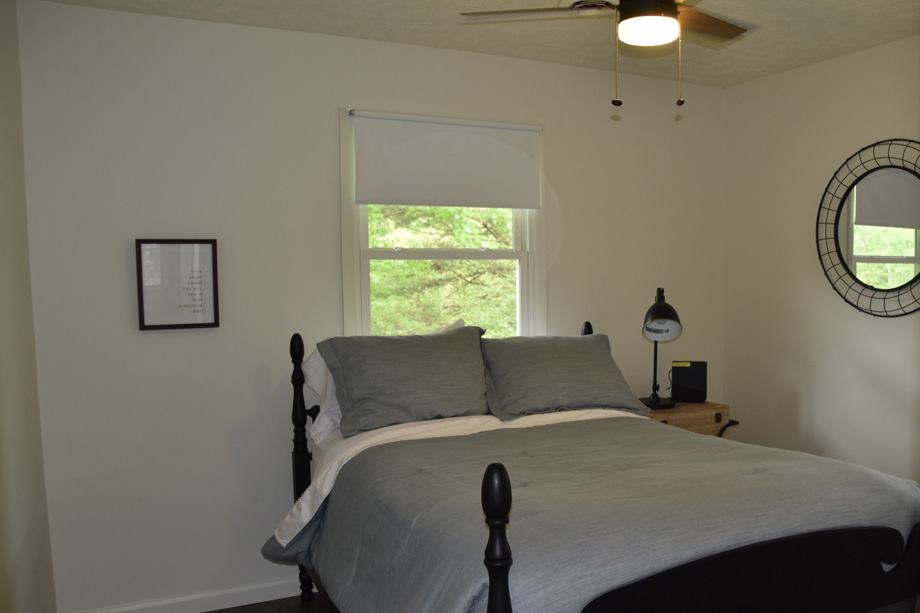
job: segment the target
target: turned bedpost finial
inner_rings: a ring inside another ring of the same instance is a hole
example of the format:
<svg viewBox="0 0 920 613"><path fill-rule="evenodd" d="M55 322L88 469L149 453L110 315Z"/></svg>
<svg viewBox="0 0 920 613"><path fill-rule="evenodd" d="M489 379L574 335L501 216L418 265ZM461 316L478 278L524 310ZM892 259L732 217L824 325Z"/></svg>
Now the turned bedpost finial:
<svg viewBox="0 0 920 613"><path fill-rule="evenodd" d="M593 335L593 327L590 321L585 321L582 327L581 332L582 336Z"/></svg>
<svg viewBox="0 0 920 613"><path fill-rule="evenodd" d="M294 333L290 342L290 353L292 361L296 364L302 362L305 353L304 344L301 335L298 333Z"/></svg>
<svg viewBox="0 0 920 613"><path fill-rule="evenodd" d="M508 523L512 500L510 478L504 466L498 462L487 466L482 483L482 506L490 532L484 560L489 576L489 592L487 613L512 613L508 576L512 560L511 550L506 534L506 527Z"/></svg>

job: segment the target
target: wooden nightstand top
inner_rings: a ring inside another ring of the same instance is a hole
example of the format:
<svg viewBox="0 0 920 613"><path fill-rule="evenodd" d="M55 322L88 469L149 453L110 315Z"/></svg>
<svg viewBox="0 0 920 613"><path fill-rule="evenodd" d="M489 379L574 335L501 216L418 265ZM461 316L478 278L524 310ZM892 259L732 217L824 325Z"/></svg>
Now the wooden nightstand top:
<svg viewBox="0 0 920 613"><path fill-rule="evenodd" d="M730 409L728 405L712 402L704 402L702 403L678 403L670 409L651 410L650 417L654 420L698 433L719 436L724 435L723 429L730 425Z"/></svg>

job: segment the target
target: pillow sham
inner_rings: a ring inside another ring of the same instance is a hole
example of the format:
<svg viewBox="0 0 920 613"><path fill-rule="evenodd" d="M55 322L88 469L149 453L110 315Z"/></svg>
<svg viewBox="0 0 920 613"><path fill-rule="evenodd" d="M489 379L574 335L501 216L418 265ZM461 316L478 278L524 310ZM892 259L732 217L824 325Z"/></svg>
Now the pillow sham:
<svg viewBox="0 0 920 613"><path fill-rule="evenodd" d="M319 443L333 432L340 429L341 412L335 392L335 386L331 373L317 348L302 364L306 385L318 398L319 411L316 420L312 421L307 428L307 432L314 443ZM464 319L458 319L427 333L430 334L439 333L466 326Z"/></svg>
<svg viewBox="0 0 920 613"><path fill-rule="evenodd" d="M609 341L606 335L597 334L579 337L517 337L482 340L482 349L487 371L487 395L490 411L504 421L523 415L584 408L603 408L618 409L647 416L650 410L634 396L611 355Z"/></svg>
<svg viewBox="0 0 920 613"><path fill-rule="evenodd" d="M317 347L331 373L341 414L340 431L345 438L361 432L395 424L447 417L488 414L484 370L480 341L483 330L477 327L463 327L436 334L386 337L365 336L332 338L320 342Z"/></svg>

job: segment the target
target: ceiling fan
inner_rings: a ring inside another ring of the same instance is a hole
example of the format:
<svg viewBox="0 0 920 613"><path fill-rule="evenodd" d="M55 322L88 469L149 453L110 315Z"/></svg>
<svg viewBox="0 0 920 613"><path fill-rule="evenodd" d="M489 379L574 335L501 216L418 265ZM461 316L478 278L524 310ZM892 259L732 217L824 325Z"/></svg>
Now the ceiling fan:
<svg viewBox="0 0 920 613"><path fill-rule="evenodd" d="M542 8L497 10L461 13L465 17L480 17L566 13L588 16L612 11L617 18L616 41L635 46L656 46L678 41L678 69L681 73L681 30L694 31L720 40L729 40L744 33L747 29L709 15L683 3L684 0L620 0L613 2L602 0L576 0L572 5ZM611 102L616 106L621 106L622 102L617 95ZM684 105L679 86L678 106ZM619 49L617 44L617 90L618 82Z"/></svg>
<svg viewBox="0 0 920 613"><path fill-rule="evenodd" d="M595 15L605 12L617 12L619 19L619 40L624 43L642 46L647 46L667 43L677 39L677 31L664 20L677 21L679 18L680 29L697 32L727 41L744 33L746 29L710 15L684 4L684 0L619 0L619 2L610 2L603 0L578 0L568 6L525 9L515 9L467 12L460 14L468 17L562 13L573 13L577 15ZM630 39L638 42L630 42L628 31L631 20L637 19L636 27L647 17L655 20L646 22L662 24L673 29L673 37L663 42L642 42L642 39Z"/></svg>

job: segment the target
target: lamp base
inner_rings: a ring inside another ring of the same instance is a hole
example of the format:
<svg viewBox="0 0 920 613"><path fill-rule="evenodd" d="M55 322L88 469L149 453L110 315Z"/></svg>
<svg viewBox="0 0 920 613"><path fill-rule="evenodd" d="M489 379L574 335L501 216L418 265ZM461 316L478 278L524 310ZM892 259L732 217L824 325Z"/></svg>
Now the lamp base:
<svg viewBox="0 0 920 613"><path fill-rule="evenodd" d="M652 410L669 409L674 408L675 404L674 400L671 398L661 398L656 402L652 402L649 397L647 397L638 399Z"/></svg>

